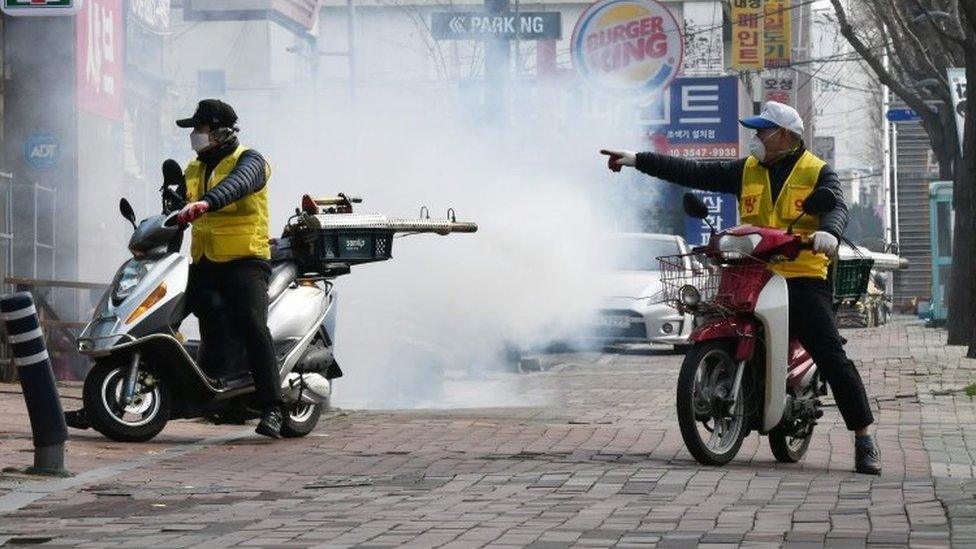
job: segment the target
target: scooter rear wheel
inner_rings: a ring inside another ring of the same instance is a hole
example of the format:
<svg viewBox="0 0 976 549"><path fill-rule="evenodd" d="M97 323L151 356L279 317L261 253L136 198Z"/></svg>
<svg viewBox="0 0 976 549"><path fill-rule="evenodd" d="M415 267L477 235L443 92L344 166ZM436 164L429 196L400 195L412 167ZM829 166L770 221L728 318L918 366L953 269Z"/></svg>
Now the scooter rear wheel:
<svg viewBox="0 0 976 549"><path fill-rule="evenodd" d="M282 417L282 423L280 434L286 438L296 438L305 436L312 432L317 425L323 410L327 407L326 403L311 404L309 403L299 403L294 410L286 410Z"/></svg>
<svg viewBox="0 0 976 549"><path fill-rule="evenodd" d="M128 368L123 362L114 360L99 360L85 378L83 391L84 413L94 429L110 439L121 442L142 442L150 440L163 430L170 417L172 403L170 391L164 380L155 378L151 387L147 387L141 378L137 384L136 399L124 407L121 402L121 396L128 372Z"/></svg>
<svg viewBox="0 0 976 549"><path fill-rule="evenodd" d="M678 421L682 437L688 450L697 461L705 465L724 465L736 456L748 431L743 381L734 402L730 409L721 403L732 398L731 393L737 366L730 350L731 344L726 340L714 340L694 344L687 352L679 374L676 399Z"/></svg>

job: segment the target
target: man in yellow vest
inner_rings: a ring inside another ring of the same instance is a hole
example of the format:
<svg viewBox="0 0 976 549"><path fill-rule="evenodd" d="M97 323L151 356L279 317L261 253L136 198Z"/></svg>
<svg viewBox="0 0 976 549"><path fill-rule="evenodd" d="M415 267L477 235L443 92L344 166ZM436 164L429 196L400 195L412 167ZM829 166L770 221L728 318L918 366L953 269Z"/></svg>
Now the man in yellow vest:
<svg viewBox="0 0 976 549"><path fill-rule="evenodd" d="M240 145L237 136L237 115L230 105L215 99L201 100L193 116L176 122L180 128L193 128L189 141L197 156L185 169L187 204L179 213L180 223L192 223L191 257L187 297L190 308L200 319L201 338L206 345L219 345L224 336L206 304L218 299L243 340L256 390L256 403L263 412L256 431L263 435L278 439L282 422L280 383L272 337L267 325L270 266L268 194L267 182L271 174L270 166L258 152Z"/></svg>
<svg viewBox="0 0 976 549"><path fill-rule="evenodd" d="M805 217L794 226L796 232L812 239L814 251L805 251L794 261L775 266L775 270L787 279L790 298L789 320L791 332L812 356L830 387L847 427L855 433L855 468L860 473L881 474L880 455L868 429L874 420L860 375L845 353L832 308L832 292L826 280L829 258L836 250L847 223L848 213L839 179L832 168L805 148L802 138L803 121L795 109L777 102L767 102L760 115L740 120L741 125L756 131L749 144L749 157L734 161L708 162L687 160L650 152L637 153L621 150L604 150L610 170L619 171L624 166L633 167L646 174L687 187L709 191L733 194L739 198L740 223L786 229L800 214L803 200L814 188L829 188L837 198L836 210L818 217Z"/></svg>

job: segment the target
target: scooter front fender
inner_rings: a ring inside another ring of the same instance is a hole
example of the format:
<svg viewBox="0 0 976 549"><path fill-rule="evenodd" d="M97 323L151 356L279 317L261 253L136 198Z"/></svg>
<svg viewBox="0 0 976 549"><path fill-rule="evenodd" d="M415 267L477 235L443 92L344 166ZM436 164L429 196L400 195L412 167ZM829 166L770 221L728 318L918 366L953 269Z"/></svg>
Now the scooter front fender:
<svg viewBox="0 0 976 549"><path fill-rule="evenodd" d="M736 339L735 361L751 360L755 350L755 341L758 325L757 319L745 317L734 317L730 318L720 318L697 327L692 332L688 338L694 343L718 339Z"/></svg>
<svg viewBox="0 0 976 549"><path fill-rule="evenodd" d="M786 279L780 275L773 274L761 291L754 310L757 318L763 323L765 339L765 378L762 432L767 433L777 426L782 419L786 401L786 384L788 365L789 333L789 295Z"/></svg>
<svg viewBox="0 0 976 549"><path fill-rule="evenodd" d="M220 394L221 399L241 393L240 390L229 390L219 387L217 382L209 377L196 363L183 346L175 337L167 334L152 334L113 346L100 356L128 355L137 350L146 355L153 356L157 369L157 374L169 378L190 394L196 393L203 398L213 398Z"/></svg>

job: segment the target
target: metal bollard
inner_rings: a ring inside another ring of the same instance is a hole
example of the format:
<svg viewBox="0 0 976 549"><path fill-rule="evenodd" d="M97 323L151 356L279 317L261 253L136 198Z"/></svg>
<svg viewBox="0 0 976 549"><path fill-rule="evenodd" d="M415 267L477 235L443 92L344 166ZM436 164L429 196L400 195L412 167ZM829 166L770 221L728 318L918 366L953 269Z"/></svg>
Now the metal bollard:
<svg viewBox="0 0 976 549"><path fill-rule="evenodd" d="M70 475L64 467L65 442L67 438L67 428L53 372L31 294L26 291L0 297L0 315L3 319L8 341L11 346L30 420L35 450L33 467L27 468L28 473L62 476Z"/></svg>

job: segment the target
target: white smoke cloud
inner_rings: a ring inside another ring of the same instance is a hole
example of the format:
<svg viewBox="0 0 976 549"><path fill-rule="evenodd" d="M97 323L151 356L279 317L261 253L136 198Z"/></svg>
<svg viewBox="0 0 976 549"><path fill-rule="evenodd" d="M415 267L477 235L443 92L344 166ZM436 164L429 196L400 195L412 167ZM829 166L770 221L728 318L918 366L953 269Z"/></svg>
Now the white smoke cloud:
<svg viewBox="0 0 976 549"><path fill-rule="evenodd" d="M429 111L401 100L396 109L385 109L383 117L328 115L326 134L297 140L285 148L274 147L276 174L271 191L278 216L283 199L292 207L304 191L316 194L344 192L366 198L359 210L406 217L417 216L421 205L428 205L434 217L443 217L448 207L455 207L459 219L479 222L479 233L447 236L421 235L395 240L392 261L354 267L352 274L338 279L339 303L337 356L347 375L335 385L338 405L381 407L510 405L503 385L492 379L444 384L445 379L481 378L502 368L507 346L530 347L542 340L570 335L597 303L604 237L626 212L608 212L606 195L621 180L607 171L598 153L603 130L593 124L567 123L557 132L547 123L558 119L555 113L535 111L504 128L475 128L442 111L436 119L418 115ZM323 143L316 154L306 148L312 143Z"/></svg>

